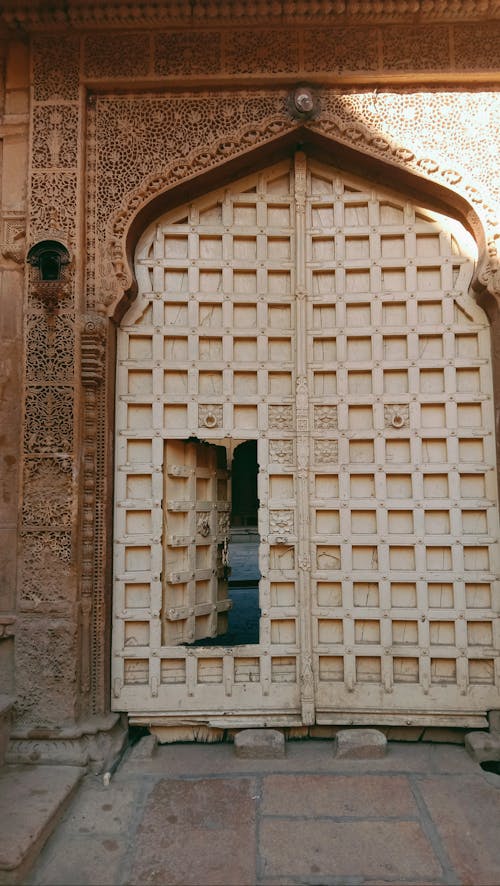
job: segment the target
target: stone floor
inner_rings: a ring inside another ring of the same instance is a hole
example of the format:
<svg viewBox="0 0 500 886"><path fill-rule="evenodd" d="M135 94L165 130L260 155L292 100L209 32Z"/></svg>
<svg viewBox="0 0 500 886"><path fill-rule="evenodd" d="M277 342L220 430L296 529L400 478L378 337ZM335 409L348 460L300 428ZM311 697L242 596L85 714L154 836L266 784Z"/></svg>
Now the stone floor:
<svg viewBox="0 0 500 886"><path fill-rule="evenodd" d="M500 776L483 772L461 746L400 743L389 743L387 756L379 760L335 760L332 741L288 742L286 758L269 760L238 759L231 744L160 746L150 759L137 760L137 749L128 752L107 788L97 776L85 776L61 823L44 848L27 884L51 884L158 884L186 886L257 884L321 884L325 886L351 886L393 884L470 884L498 886L500 882Z"/></svg>

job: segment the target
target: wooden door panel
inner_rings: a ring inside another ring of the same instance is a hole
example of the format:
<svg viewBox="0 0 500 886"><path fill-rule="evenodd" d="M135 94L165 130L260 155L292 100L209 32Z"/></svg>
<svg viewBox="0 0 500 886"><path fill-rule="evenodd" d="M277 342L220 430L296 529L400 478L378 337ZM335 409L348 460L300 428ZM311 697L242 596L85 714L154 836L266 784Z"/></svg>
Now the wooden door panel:
<svg viewBox="0 0 500 886"><path fill-rule="evenodd" d="M181 713L218 723L271 723L414 722L482 725L485 710L497 706L499 646L498 523L489 331L485 315L467 292L472 269L467 243L455 222L409 203L402 197L299 154L169 213L145 231L135 255L141 294L122 322L118 337L113 706L138 718L151 712L170 722ZM260 643L234 647L192 646L192 642L223 635L228 609L223 552L228 530L230 482L221 456L249 438L257 440L260 553Z"/></svg>

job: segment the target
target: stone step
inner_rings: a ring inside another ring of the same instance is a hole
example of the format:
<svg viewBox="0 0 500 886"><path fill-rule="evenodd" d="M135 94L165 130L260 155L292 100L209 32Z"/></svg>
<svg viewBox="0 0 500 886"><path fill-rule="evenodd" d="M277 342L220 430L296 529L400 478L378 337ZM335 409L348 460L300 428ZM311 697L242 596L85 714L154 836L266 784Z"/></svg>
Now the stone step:
<svg viewBox="0 0 500 886"><path fill-rule="evenodd" d="M25 881L26 875L69 803L86 769L72 766L6 765L0 771L0 884L17 884Z"/></svg>

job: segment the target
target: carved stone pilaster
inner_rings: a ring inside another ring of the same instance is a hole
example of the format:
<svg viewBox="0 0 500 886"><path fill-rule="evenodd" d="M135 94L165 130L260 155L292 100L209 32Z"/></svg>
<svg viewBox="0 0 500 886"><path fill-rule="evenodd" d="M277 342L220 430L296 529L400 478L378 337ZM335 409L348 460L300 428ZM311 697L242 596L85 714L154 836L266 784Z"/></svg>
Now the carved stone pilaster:
<svg viewBox="0 0 500 886"><path fill-rule="evenodd" d="M81 616L81 639L82 649L80 678L82 692L89 693L92 685L91 665L92 659L92 646L98 639L92 630L95 590L95 583L100 580L96 570L95 541L96 537L98 468L99 456L99 418L102 406L102 385L104 378L105 346L106 336L106 321L98 315L88 315L84 317L81 338L81 377L84 395L83 434L83 507L82 536Z"/></svg>
<svg viewBox="0 0 500 886"><path fill-rule="evenodd" d="M82 383L85 389L97 387L102 383L104 373L104 362L106 331L106 321L100 315L87 315L84 319L81 340L81 361Z"/></svg>

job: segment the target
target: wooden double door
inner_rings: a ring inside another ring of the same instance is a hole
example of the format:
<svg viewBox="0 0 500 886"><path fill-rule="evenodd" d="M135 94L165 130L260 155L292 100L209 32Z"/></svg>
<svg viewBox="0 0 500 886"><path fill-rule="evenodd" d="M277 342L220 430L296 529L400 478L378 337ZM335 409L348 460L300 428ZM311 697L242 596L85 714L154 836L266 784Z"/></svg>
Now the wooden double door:
<svg viewBox="0 0 500 886"><path fill-rule="evenodd" d="M474 246L458 223L300 153L168 213L145 230L135 254L139 296L124 318L118 335L113 663L113 709L128 711L133 721L166 724L205 722L214 726L385 723L480 725L488 708L498 707L498 522L489 330L485 315L469 294ZM213 639L226 633L229 606L225 555L230 532L231 463L236 446L255 439L258 465L259 599L259 642L228 646Z"/></svg>

